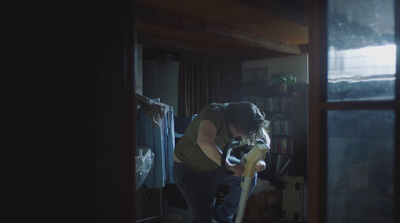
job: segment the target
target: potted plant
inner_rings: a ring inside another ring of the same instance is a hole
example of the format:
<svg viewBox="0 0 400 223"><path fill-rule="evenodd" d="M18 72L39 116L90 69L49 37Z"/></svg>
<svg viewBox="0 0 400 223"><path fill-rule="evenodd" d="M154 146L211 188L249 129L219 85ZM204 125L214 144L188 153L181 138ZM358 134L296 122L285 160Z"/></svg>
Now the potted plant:
<svg viewBox="0 0 400 223"><path fill-rule="evenodd" d="M297 79L293 74L287 73L283 73L285 74L280 74L272 75L272 76L269 81L270 85L273 86L280 87L282 91L283 92L287 92L288 85L289 86L295 83L296 83Z"/></svg>

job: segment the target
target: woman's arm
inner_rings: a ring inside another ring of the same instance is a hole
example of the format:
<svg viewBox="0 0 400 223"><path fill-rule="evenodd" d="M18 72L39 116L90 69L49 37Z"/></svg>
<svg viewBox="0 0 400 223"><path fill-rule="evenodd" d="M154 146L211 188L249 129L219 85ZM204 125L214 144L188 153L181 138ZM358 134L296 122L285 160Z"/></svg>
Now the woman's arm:
<svg viewBox="0 0 400 223"><path fill-rule="evenodd" d="M221 166L222 151L219 149L215 141L215 137L217 132L216 128L212 122L208 120L204 120L200 122L200 123L197 142L200 147L202 150L206 155L208 157L216 163ZM240 176L243 174L244 170L243 166L239 164L232 164L228 162L226 162L226 168L229 170L233 171L235 176Z"/></svg>
<svg viewBox="0 0 400 223"><path fill-rule="evenodd" d="M200 122L197 142L200 147L207 157L208 157L212 160L219 165L221 165L221 162L222 152L218 147L215 141L215 137L217 132L216 128L212 122L208 120L204 120Z"/></svg>

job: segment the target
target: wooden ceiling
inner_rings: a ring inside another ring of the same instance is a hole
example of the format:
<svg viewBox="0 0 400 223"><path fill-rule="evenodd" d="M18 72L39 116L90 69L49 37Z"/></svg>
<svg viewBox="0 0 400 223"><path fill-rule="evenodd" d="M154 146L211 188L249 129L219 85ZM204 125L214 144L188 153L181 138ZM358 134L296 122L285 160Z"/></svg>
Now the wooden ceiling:
<svg viewBox="0 0 400 223"><path fill-rule="evenodd" d="M308 0L137 0L137 26L138 42L146 46L156 47L178 51L184 50L222 56L235 57L243 60L248 59L267 58L301 54L307 53L308 37Z"/></svg>

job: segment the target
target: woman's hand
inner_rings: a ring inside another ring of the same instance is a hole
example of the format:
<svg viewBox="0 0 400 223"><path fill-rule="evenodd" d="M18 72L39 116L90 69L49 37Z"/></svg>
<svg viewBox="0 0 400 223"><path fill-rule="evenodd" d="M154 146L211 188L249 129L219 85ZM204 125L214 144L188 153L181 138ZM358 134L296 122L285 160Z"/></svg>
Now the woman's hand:
<svg viewBox="0 0 400 223"><path fill-rule="evenodd" d="M266 169L266 164L264 160L261 160L257 162L256 169L257 172L260 172Z"/></svg>
<svg viewBox="0 0 400 223"><path fill-rule="evenodd" d="M243 166L239 164L232 164L228 162L226 162L226 169L230 170L234 172L234 176L242 176L244 172L244 166Z"/></svg>
<svg viewBox="0 0 400 223"><path fill-rule="evenodd" d="M244 172L244 166L243 166L239 164L232 164L228 162L226 162L226 169L230 170L234 172L234 176L242 176ZM257 162L256 167L256 171L259 172L260 172L266 169L266 164L264 160L261 160Z"/></svg>

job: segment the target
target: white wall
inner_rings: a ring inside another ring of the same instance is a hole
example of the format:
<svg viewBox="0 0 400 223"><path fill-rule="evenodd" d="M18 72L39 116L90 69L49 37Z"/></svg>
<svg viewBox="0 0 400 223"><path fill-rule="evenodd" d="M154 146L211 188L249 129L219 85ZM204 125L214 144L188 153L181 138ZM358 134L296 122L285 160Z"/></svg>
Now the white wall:
<svg viewBox="0 0 400 223"><path fill-rule="evenodd" d="M137 44L137 53L136 64L135 69L136 67L135 76L135 92L141 95L143 94L143 47L141 44Z"/></svg>
<svg viewBox="0 0 400 223"><path fill-rule="evenodd" d="M246 73L250 73L247 71L254 69L259 69L263 72L267 70L269 76L277 74L290 73L297 77L297 83L308 83L308 55L298 55L300 56L287 57L271 59L256 60L243 62L242 67L243 76L243 80L247 79L246 78Z"/></svg>
<svg viewBox="0 0 400 223"><path fill-rule="evenodd" d="M169 105L173 106L174 112L174 114L177 114L178 108L178 87L179 65L179 61L173 61L171 62L163 63L159 63L159 95L162 100L165 103Z"/></svg>
<svg viewBox="0 0 400 223"><path fill-rule="evenodd" d="M164 62L154 59L152 60L147 60L143 61L143 96L155 99L159 97L161 102L166 104L172 106L175 114L177 114L178 108L178 83L179 65L179 61L172 61Z"/></svg>

